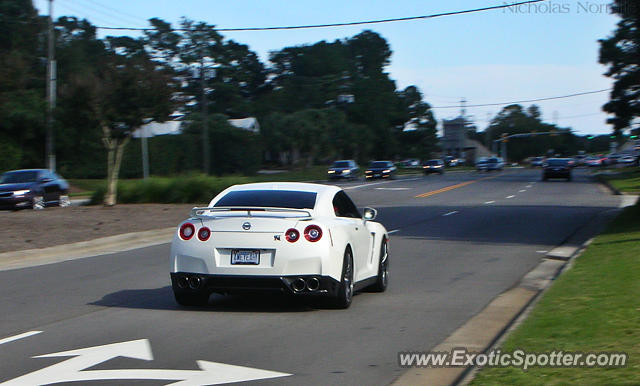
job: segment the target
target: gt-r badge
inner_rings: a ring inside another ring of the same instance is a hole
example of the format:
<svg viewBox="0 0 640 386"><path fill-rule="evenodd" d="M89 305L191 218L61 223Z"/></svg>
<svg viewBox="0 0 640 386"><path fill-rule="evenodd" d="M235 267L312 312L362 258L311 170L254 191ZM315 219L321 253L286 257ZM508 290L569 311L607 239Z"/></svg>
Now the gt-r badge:
<svg viewBox="0 0 640 386"><path fill-rule="evenodd" d="M274 241L279 241L281 240L280 235L274 235Z"/></svg>
<svg viewBox="0 0 640 386"><path fill-rule="evenodd" d="M242 225L242 228L245 230L250 230L251 226L252 225L248 222L244 222Z"/></svg>

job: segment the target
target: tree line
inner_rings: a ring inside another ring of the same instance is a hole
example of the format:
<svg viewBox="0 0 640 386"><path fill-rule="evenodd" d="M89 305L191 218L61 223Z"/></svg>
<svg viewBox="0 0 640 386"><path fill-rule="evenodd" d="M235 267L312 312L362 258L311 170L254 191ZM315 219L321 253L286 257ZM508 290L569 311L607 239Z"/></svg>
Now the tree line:
<svg viewBox="0 0 640 386"><path fill-rule="evenodd" d="M183 135L151 138L152 174L169 174L207 169L216 174L254 171L265 163L301 167L338 158L355 158L362 162L374 158L427 157L437 148L436 119L415 85L399 91L386 71L392 52L386 40L371 30L345 39L286 48L271 52L266 64L249 47L223 36L211 24L182 19L177 27L157 18L149 19L151 26L141 37L117 36L98 38L95 26L86 20L63 16L55 20L58 98L54 116L57 168L65 176L77 178L98 178L117 175L121 166L124 177L140 169L125 149L135 129L150 121L163 122L179 115L183 121ZM0 31L3 37L0 48L0 170L43 166L45 162L46 63L47 19L37 14L31 0L10 0L0 4ZM227 119L257 117L262 130L257 134L231 127ZM206 166L202 141L207 137L210 157ZM402 131L409 122L416 130L410 132Z"/></svg>

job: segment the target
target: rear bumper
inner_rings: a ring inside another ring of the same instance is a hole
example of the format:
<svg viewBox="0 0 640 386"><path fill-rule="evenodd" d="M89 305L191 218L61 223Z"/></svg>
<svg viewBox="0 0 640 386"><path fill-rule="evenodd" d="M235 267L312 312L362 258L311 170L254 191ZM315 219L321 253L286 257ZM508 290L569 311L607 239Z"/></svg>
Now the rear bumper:
<svg viewBox="0 0 640 386"><path fill-rule="evenodd" d="M567 178L571 177L571 170L566 170L562 171L545 171L544 173L544 177L549 178Z"/></svg>
<svg viewBox="0 0 640 386"><path fill-rule="evenodd" d="M310 275L266 276L242 275L217 275L182 272L170 273L173 291L177 293L194 293L198 292L217 293L253 293L268 292L285 293L300 296L336 296L340 283L336 280L328 276Z"/></svg>
<svg viewBox="0 0 640 386"><path fill-rule="evenodd" d="M30 207L32 200L32 196L30 193L29 195L4 197L0 197L0 208L9 208Z"/></svg>

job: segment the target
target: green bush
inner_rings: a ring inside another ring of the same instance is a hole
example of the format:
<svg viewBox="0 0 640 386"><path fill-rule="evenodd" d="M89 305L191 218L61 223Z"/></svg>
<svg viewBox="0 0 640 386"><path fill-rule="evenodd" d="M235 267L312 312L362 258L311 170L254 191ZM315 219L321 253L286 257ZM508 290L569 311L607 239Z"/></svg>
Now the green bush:
<svg viewBox="0 0 640 386"><path fill-rule="evenodd" d="M117 203L198 203L203 204L207 203L218 193L232 185L250 182L249 178L240 176L212 177L201 175L189 175L175 178L159 177L154 177L143 180L120 180L118 184L118 190ZM94 191L91 200L91 204L102 204L107 189L102 185Z"/></svg>

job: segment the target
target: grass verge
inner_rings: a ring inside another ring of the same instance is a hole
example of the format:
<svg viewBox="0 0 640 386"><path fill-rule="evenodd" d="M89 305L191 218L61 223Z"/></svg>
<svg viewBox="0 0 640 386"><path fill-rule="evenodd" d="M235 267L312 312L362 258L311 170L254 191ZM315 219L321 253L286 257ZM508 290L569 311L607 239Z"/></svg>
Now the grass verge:
<svg viewBox="0 0 640 386"><path fill-rule="evenodd" d="M519 368L485 368L477 373L471 385L555 385L574 384L605 385L640 385L640 204L624 210L575 262L574 266L562 275L545 294L527 319L506 341L501 349L502 353L520 349L530 352L574 351L581 352L626 352L629 356L627 366L623 368L530 368L526 371Z"/></svg>
<svg viewBox="0 0 640 386"><path fill-rule="evenodd" d="M619 192L636 194L640 193L640 168L636 167L620 169L619 168L615 174L600 174L598 178L607 182L620 191Z"/></svg>

